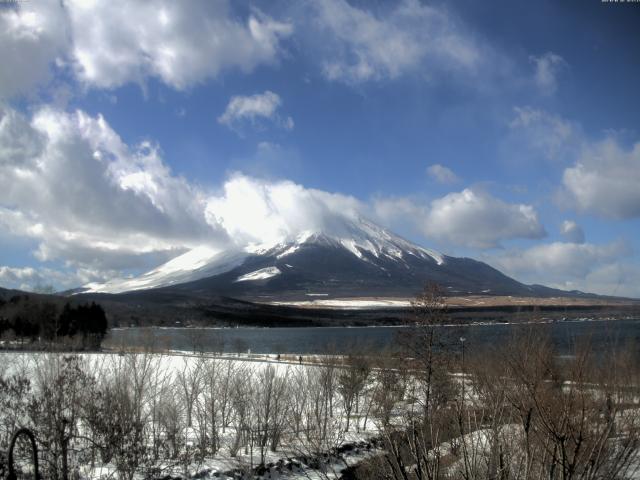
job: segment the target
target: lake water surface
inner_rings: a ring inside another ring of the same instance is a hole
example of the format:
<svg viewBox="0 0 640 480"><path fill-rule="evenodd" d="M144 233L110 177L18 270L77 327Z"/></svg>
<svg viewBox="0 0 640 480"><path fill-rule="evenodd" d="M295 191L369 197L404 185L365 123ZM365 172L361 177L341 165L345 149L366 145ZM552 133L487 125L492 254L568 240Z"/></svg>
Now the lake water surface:
<svg viewBox="0 0 640 480"><path fill-rule="evenodd" d="M410 327L385 327L260 328L172 328L150 327L115 329L110 332L105 345L115 349L120 346L135 347L149 346L174 350L192 350L210 352L223 351L227 352L280 353L312 354L317 353L347 353L355 349L371 348L376 350L392 346L400 334L411 334ZM633 341L640 347L640 320L629 319L623 320L566 321L534 326L548 330L559 354L570 354L573 344L589 338L595 351L602 351L614 344L621 345ZM509 324L486 324L460 327L439 327L446 329L452 342L458 343L460 337L465 338L466 349L482 348L506 342L515 331L529 326Z"/></svg>

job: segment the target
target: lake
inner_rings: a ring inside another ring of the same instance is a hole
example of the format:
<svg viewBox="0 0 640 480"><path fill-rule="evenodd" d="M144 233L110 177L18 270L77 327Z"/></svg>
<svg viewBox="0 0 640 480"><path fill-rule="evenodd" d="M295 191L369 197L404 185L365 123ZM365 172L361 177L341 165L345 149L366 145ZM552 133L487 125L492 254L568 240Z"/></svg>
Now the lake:
<svg viewBox="0 0 640 480"><path fill-rule="evenodd" d="M147 327L117 329L111 330L104 345L111 348L148 346L173 350L191 350L209 352L237 352L297 354L344 353L363 348L382 349L393 345L399 334L411 334L411 328L399 326L381 327L368 327L270 328L181 328ZM559 354L570 354L572 345L589 337L595 351L601 351L613 344L619 345L640 340L640 320L627 319L622 320L564 321L555 322L542 325L536 324L535 328L548 329ZM515 330L528 327L514 324L484 324L459 327L438 327L447 330L447 337L458 345L460 337L464 337L467 349L481 348L499 344L508 340Z"/></svg>

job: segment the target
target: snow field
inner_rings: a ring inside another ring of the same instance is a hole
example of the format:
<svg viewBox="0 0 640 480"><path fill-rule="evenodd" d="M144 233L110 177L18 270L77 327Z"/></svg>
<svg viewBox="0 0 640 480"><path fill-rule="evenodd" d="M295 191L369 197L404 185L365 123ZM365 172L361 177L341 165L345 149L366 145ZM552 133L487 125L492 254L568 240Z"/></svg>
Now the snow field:
<svg viewBox="0 0 640 480"><path fill-rule="evenodd" d="M165 475L206 478L224 478L223 473L247 471L261 464L270 465L270 478L337 478L340 470L372 453L366 442L378 432L373 419L363 420L352 414L350 430L346 431L346 419L336 387L337 369L310 365L296 365L274 362L261 362L180 354L79 354L81 370L90 374L97 384L116 385L119 379L128 382L128 390L135 393L139 387L143 390L139 404L145 426L145 441L149 449L159 444L169 452L174 445L182 453L154 459L153 468ZM28 353L0 353L0 377L21 376L31 379L33 389L41 389L59 368L62 354ZM88 479L120 478L122 474L116 462L85 461L77 455L70 460L81 476ZM360 444L357 448L338 457L327 457L319 467L313 459L347 443ZM76 432L79 437L92 437L90 426L79 420ZM91 402L96 386L89 386L86 401ZM73 450L82 451L88 447L78 440ZM217 448L200 453L201 447L215 443ZM273 448L272 430L278 433L277 445ZM323 373L331 369L333 377L328 379ZM20 418L17 423L28 424L29 418ZM164 418L165 412L170 412L171 419ZM135 476L143 476L141 467ZM302 460L312 464L315 468L308 467ZM328 381L334 384L321 389ZM213 429L212 424L218 422L218 427Z"/></svg>

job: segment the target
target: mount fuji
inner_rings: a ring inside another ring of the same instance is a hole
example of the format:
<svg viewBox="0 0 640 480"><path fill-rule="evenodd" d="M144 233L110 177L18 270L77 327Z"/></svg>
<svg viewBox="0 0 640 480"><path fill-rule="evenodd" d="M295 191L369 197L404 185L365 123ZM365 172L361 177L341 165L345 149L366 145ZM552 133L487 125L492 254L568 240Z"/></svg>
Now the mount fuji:
<svg viewBox="0 0 640 480"><path fill-rule="evenodd" d="M581 292L565 292L537 285L524 285L482 262L467 258L451 257L414 244L367 220L359 217L352 219L343 218L330 229L302 231L291 238L283 238L271 243L251 243L245 246L221 250L203 246L193 249L138 277L88 284L76 293L120 293L152 290L198 296L228 296L252 300L287 301L364 297L411 298L428 282L438 282L450 295L576 296Z"/></svg>

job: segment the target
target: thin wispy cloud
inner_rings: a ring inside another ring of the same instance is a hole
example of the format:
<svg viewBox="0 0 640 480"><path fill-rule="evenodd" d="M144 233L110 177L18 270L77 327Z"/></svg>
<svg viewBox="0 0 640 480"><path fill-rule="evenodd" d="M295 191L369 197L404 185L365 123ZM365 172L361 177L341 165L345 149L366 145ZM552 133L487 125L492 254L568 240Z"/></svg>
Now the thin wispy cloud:
<svg viewBox="0 0 640 480"><path fill-rule="evenodd" d="M260 128L264 122L268 122L286 130L292 130L295 124L292 116L281 116L278 112L283 103L281 97L277 94L268 90L263 93L246 96L238 95L231 98L225 110L218 118L218 122L234 130L238 130L247 125Z"/></svg>
<svg viewBox="0 0 640 480"><path fill-rule="evenodd" d="M558 54L552 52L548 52L539 56L530 56L530 60L534 67L534 81L536 85L543 94L551 95L555 93L558 87L558 78L561 72L568 67L567 62Z"/></svg>
<svg viewBox="0 0 640 480"><path fill-rule="evenodd" d="M428 167L427 170L429 177L438 182L445 185L449 185L457 183L461 181L459 177L449 168L439 164L435 164Z"/></svg>
<svg viewBox="0 0 640 480"><path fill-rule="evenodd" d="M313 1L310 6L314 11L314 23L319 32L327 34L332 54L327 53L322 63L322 70L327 79L350 83L357 83L373 80L393 79L403 74L420 70L424 64L426 69L435 68L439 70L475 70L483 56L474 40L457 26L455 20L443 9L413 0L406 0L394 5L387 11L377 13L355 6L345 0Z"/></svg>
<svg viewBox="0 0 640 480"><path fill-rule="evenodd" d="M581 244L585 242L585 235L582 227L572 220L565 220L562 224L560 230L562 235L568 242Z"/></svg>
<svg viewBox="0 0 640 480"><path fill-rule="evenodd" d="M497 268L526 282L536 283L538 278L545 278L548 285L567 290L597 291L609 295L637 295L635 287L623 284L630 278L639 279L637 270L630 266L624 267L633 251L626 242L616 241L600 245L588 243L562 242L545 243L525 249L511 249L499 254L483 258Z"/></svg>

